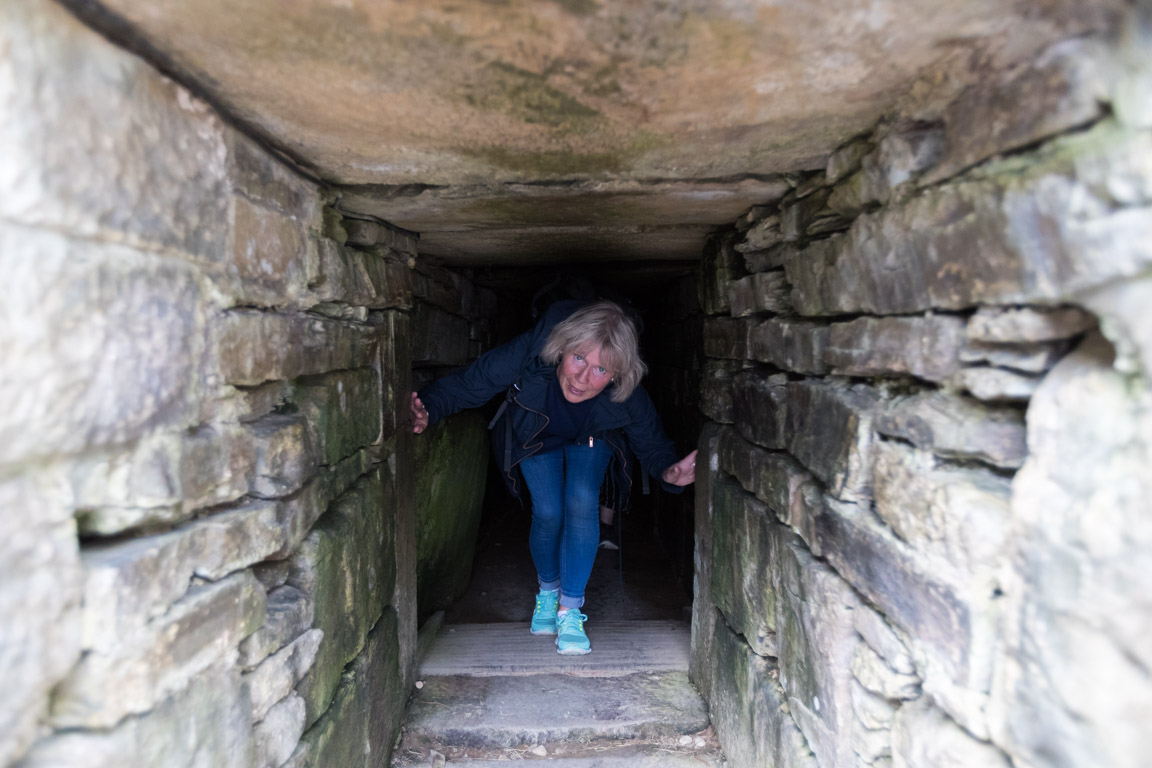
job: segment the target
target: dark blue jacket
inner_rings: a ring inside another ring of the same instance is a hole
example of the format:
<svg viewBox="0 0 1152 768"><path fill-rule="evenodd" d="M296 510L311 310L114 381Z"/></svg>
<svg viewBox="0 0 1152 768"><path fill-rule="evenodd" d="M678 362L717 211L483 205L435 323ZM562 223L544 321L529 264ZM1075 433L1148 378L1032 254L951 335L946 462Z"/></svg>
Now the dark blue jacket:
<svg viewBox="0 0 1152 768"><path fill-rule="evenodd" d="M492 428L493 446L506 483L514 496L521 498L519 463L543 447L539 436L549 419L544 411L548 384L556 375L556 365L546 363L538 357L553 327L584 304L577 301L561 301L551 306L534 329L486 353L464 369L430 383L419 394L428 411L430 425L463 409L480 406L499 394L508 393L508 402ZM639 385L625 402L615 403L610 399L615 384L610 384L593 402L577 443L593 439L606 441L613 449L613 475L617 489L617 505L625 504L631 483L629 449L638 458L642 469L659 480L663 471L677 461L674 446L664 433L661 421L646 391ZM684 489L660 481L668 492L679 493Z"/></svg>

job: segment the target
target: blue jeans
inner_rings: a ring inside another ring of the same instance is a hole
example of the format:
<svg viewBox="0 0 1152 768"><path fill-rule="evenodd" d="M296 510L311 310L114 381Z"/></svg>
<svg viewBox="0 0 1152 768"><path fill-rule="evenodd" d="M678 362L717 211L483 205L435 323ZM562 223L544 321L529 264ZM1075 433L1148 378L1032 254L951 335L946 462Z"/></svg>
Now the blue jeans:
<svg viewBox="0 0 1152 768"><path fill-rule="evenodd" d="M530 539L530 548L542 590L560 589L560 607L577 608L583 605L585 589L599 545L599 492L612 451L606 442L596 439L591 447L585 442L567 444L560 448L523 460L520 465L531 496L533 511Z"/></svg>

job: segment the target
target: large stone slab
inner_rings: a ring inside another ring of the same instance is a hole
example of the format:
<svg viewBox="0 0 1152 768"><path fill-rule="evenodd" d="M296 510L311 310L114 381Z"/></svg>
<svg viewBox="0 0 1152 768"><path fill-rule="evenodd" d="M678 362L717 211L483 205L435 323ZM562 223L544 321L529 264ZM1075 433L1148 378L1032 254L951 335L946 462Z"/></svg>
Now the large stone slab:
<svg viewBox="0 0 1152 768"><path fill-rule="evenodd" d="M470 580L489 461L487 422L480 414L469 412L456 415L435 425L412 442L413 499L415 510L416 569L417 599L420 612L425 615L448 607L462 595Z"/></svg>
<svg viewBox="0 0 1152 768"><path fill-rule="evenodd" d="M160 701L147 713L127 718L115 728L108 730L72 730L51 736L39 743L20 764L21 768L121 768L126 765L149 766L156 768L250 768L256 759L250 716L250 702L236 670L225 666L213 666L193 678L186 689Z"/></svg>
<svg viewBox="0 0 1152 768"><path fill-rule="evenodd" d="M778 656L777 619L778 560L786 528L775 521L771 510L729 479L718 478L713 488L713 501L710 600L723 615L729 626L742 635L753 652L766 657Z"/></svg>
<svg viewBox="0 0 1152 768"><path fill-rule="evenodd" d="M704 365L704 369L700 377L700 387L698 406L702 413L713 421L731 424L733 420L731 381L733 376L745 367L743 361L707 359Z"/></svg>
<svg viewBox="0 0 1152 768"><path fill-rule="evenodd" d="M734 279L739 278L743 272L742 265L739 255L734 248L731 235L714 235L706 241L699 268L700 280L698 286L699 306L706 315L718 315L728 313L730 309L728 287Z"/></svg>
<svg viewBox="0 0 1152 768"><path fill-rule="evenodd" d="M1092 335L1049 374L1031 402L1028 414L1030 456L1014 482L1010 568L1005 569L1002 645L999 649L990 717L993 741L1008 752L1014 763L1050 767L1077 764L1137 768L1152 748L1152 736L1144 725L1152 711L1152 687L1145 672L1152 664L1152 650L1146 641L1152 622L1146 587L1152 577L1152 519L1148 514L1152 452L1152 412L1146 391L1114 368L1113 350L1101 337Z"/></svg>
<svg viewBox="0 0 1152 768"><path fill-rule="evenodd" d="M791 313L790 292L785 275L781 270L771 272L759 272L730 282L727 289L728 303L731 316L740 317L761 312L776 313Z"/></svg>
<svg viewBox="0 0 1152 768"><path fill-rule="evenodd" d="M346 247L332 240L324 238L317 241L309 253L308 300L323 301L379 309L389 307L408 308L412 307L413 273L406 257L399 256L384 248L358 249Z"/></svg>
<svg viewBox="0 0 1152 768"><path fill-rule="evenodd" d="M56 5L36 1L7 9L0 24L0 48L6 52L0 68L0 110L10 117L0 129L0 141L7 149L0 185L6 191L0 204L0 217L97 240L119 240L148 250L180 253L211 264L224 258L228 201L226 129L218 115L205 103L137 57L112 45ZM6 282L28 292L35 283L19 281L5 265ZM127 327L142 328L161 318L142 313ZM178 284L156 285L157 293L181 296ZM75 294L56 284L57 296L76 303L83 293ZM159 327L139 337L161 342ZM49 266L33 259L28 265L43 270ZM0 253L11 253L11 244L4 244ZM74 360L97 360L77 354ZM43 279L53 283L47 268ZM88 311L78 304L76 313Z"/></svg>
<svg viewBox="0 0 1152 768"><path fill-rule="evenodd" d="M0 401L7 405L0 414L0 464L126 443L163 423L185 428L198 422L199 399L203 396L204 313L208 302L202 279L189 264L120 246L74 239L53 232L29 230L7 223L0 224L0 269L6 277L0 289L0 357L9 362L0 383Z"/></svg>
<svg viewBox="0 0 1152 768"><path fill-rule="evenodd" d="M391 475L378 466L371 474L361 479L345 494L336 500L314 527L292 559L292 572L289 583L306 594L314 604L314 626L324 631L324 640L319 649L314 664L297 689L308 705L308 725L314 723L331 703L346 665L361 652L368 634L392 598L395 571L392 515L382 514L387 508L385 502L392 490Z"/></svg>
<svg viewBox="0 0 1152 768"><path fill-rule="evenodd" d="M787 695L778 685L779 669L768 660L752 652L717 614L714 632L715 639L712 660L713 692L709 703L712 723L727 758L733 766L778 766L782 768L817 768L819 764L807 745L803 736L788 713Z"/></svg>
<svg viewBox="0 0 1152 768"><path fill-rule="evenodd" d="M37 737L47 718L51 691L78 660L81 650L82 574L69 488L62 471L31 471L0 481L0 506L14 523L0 540L0 616L9 617L0 624L0 676L11 689L0 700L0 765L12 764Z"/></svg>
<svg viewBox="0 0 1152 768"><path fill-rule="evenodd" d="M1007 768L1012 764L1004 753L992 745L973 738L925 698L906 703L897 710L892 729L892 768L944 768L954 766L978 766L990 768Z"/></svg>
<svg viewBox="0 0 1152 768"><path fill-rule="evenodd" d="M145 526L179 523L192 517L203 508L225 505L247 494L258 469L258 443L249 431L234 423L222 423L173 432L160 432L147 436L128 450L93 453L75 462L70 471L78 508L83 510L77 518L80 531L92 535L110 535Z"/></svg>
<svg viewBox="0 0 1152 768"><path fill-rule="evenodd" d="M771 364L783 370L816 375L824 375L830 372L826 360L829 337L829 327L823 324L780 318L771 318L754 324L748 328L747 355L750 359Z"/></svg>
<svg viewBox="0 0 1152 768"><path fill-rule="evenodd" d="M846 323L836 323L829 326L823 359L831 373L856 377L904 374L935 382L943 381L960 366L960 353L964 338L965 320L950 316L928 315L920 317L863 318Z"/></svg>
<svg viewBox="0 0 1152 768"><path fill-rule="evenodd" d="M1027 453L1023 413L1016 409L988 406L972 399L944 392L929 391L906 397L899 397L886 404L876 419L876 429L879 433L907 441L919 448L930 451L941 457L981 461L1001 468L1014 469L1022 465Z"/></svg>
<svg viewBox="0 0 1152 768"><path fill-rule="evenodd" d="M187 595L132 636L124 636L109 650L94 650L86 654L71 674L54 693L52 723L60 728L111 728L127 716L145 713L168 697L184 689L203 672L220 662L234 658L237 644L260 626L264 617L264 589L249 572L245 571L216 582L190 588Z"/></svg>
<svg viewBox="0 0 1152 768"><path fill-rule="evenodd" d="M318 231L323 227L323 208L320 190L314 181L305 178L294 168L249 137L236 131L227 131L226 138L228 153L228 178L234 191L253 201L292 217L308 229Z"/></svg>
<svg viewBox="0 0 1152 768"><path fill-rule="evenodd" d="M804 487L813 482L813 478L796 460L786 453L767 451L745 440L734 429L726 429L721 433L717 450L721 467L736 478L744 489L752 493L769 507L779 520L786 525L800 525L798 508L804 503L799 497Z"/></svg>
<svg viewBox="0 0 1152 768"><path fill-rule="evenodd" d="M748 320L726 317L713 317L705 320L703 328L703 346L705 355L712 358L721 358L733 360L749 360L748 347L750 324Z"/></svg>
<svg viewBox="0 0 1152 768"><path fill-rule="evenodd" d="M1006 160L973 180L941 185L877 213L859 216L847 234L816 242L785 264L796 310L808 316L849 313L902 314L935 309L962 309L985 303L1057 302L1119 277L1134 275L1152 263L1152 216L1147 207L1152 193L1140 179L1152 175L1152 138L1105 123L1090 131L1057 140L1033 157ZM1123 199L1114 203L1108 188L1132 182Z"/></svg>
<svg viewBox="0 0 1152 768"><path fill-rule="evenodd" d="M873 456L873 482L876 513L898 537L931 559L933 572L956 583L985 591L990 599L997 586L994 571L1003 564L1010 523L1011 482L991 471L952 466L940 466L931 455L894 442L882 441L875 446Z"/></svg>
<svg viewBox="0 0 1152 768"><path fill-rule="evenodd" d="M274 559L281 559L290 556L309 533L313 525L329 507L332 501L346 492L362 476L368 472L372 464L372 460L367 450L361 450L332 467L321 467L317 474L301 490L277 503L277 525L281 534L281 546L269 556Z"/></svg>
<svg viewBox="0 0 1152 768"><path fill-rule="evenodd" d="M697 470L694 505L693 595L691 635L690 678L707 700L711 700L713 636L716 612L711 601L712 537L714 513L714 487L720 476L718 449L721 427L714 423L706 423L700 433L698 444Z"/></svg>
<svg viewBox="0 0 1152 768"><path fill-rule="evenodd" d="M969 319L966 334L970 341L992 343L1028 343L1064 340L1078 336L1096 326L1096 318L1085 310L1074 307L1045 308L1037 307L1006 308L1002 307L982 307Z"/></svg>
<svg viewBox="0 0 1152 768"><path fill-rule="evenodd" d="M465 364L469 358L469 323L463 318L446 312L430 305L420 302L416 306L411 325L411 355L414 363L456 366Z"/></svg>
<svg viewBox="0 0 1152 768"><path fill-rule="evenodd" d="M962 591L935 573L930 562L900 541L865 509L825 499L818 509L809 510L816 518L810 522L813 552L821 556L862 595L907 636L925 690L936 698L938 705L974 734L987 734L986 710L990 680L996 615L989 593Z"/></svg>
<svg viewBox="0 0 1152 768"><path fill-rule="evenodd" d="M256 501L239 505L167 533L110 542L97 542L86 546L82 552L84 571L84 593L83 648L105 654L114 654L119 646L148 630L149 623L161 617L188 592L193 577L216 580L263 560L283 546L283 536L277 525L277 510L274 502Z"/></svg>
<svg viewBox="0 0 1152 768"><path fill-rule="evenodd" d="M247 306L275 307L294 304L307 285L307 250L316 248L315 242L302 224L290 216L254 203L242 196L234 195L231 199L229 214L229 230L230 250L227 261L230 275L234 280L231 297L235 303Z"/></svg>
<svg viewBox="0 0 1152 768"><path fill-rule="evenodd" d="M772 579L778 582L776 620L778 638L780 683L787 694L788 710L822 768L855 768L857 759L848 736L852 733L854 720L850 671L859 640L852 616L861 603L851 586L826 565L815 559L796 535L779 525L782 532L775 547L771 549L776 570Z"/></svg>
<svg viewBox="0 0 1152 768"><path fill-rule="evenodd" d="M843 500L860 500L870 498L869 457L873 437L871 425L880 402L880 395L872 388L838 381L808 380L790 382L779 376L767 377L754 373L738 375L734 382L734 412L743 437L766 448L787 450L828 487L833 495Z"/></svg>
<svg viewBox="0 0 1152 768"><path fill-rule="evenodd" d="M264 720L274 706L290 694L293 688L312 665L324 635L322 630L312 629L300 635L289 644L244 673L243 680L248 688L252 703L251 719L254 723Z"/></svg>
<svg viewBox="0 0 1152 768"><path fill-rule="evenodd" d="M314 615L314 606L309 597L295 587L284 583L272 586L264 584L267 591L265 620L262 626L240 643L238 662L242 668L249 670L305 633L312 626ZM285 579L289 576L285 567Z"/></svg>
<svg viewBox="0 0 1152 768"><path fill-rule="evenodd" d="M251 310L232 310L220 316L215 323L220 370L226 382L238 386L254 386L270 380L288 379L335 370L362 367L371 363L376 353L377 342L375 330L367 326L306 314L284 314Z"/></svg>
<svg viewBox="0 0 1152 768"><path fill-rule="evenodd" d="M362 368L335 372L313 377L303 377L297 381L295 403L305 417L321 463L332 467L362 448L380 442L382 420L379 376L375 368Z"/></svg>
<svg viewBox="0 0 1152 768"><path fill-rule="evenodd" d="M253 494L267 498L289 495L300 487L315 473L320 457L306 415L298 414L273 414L253 423L250 428L256 451L255 469L251 489Z"/></svg>

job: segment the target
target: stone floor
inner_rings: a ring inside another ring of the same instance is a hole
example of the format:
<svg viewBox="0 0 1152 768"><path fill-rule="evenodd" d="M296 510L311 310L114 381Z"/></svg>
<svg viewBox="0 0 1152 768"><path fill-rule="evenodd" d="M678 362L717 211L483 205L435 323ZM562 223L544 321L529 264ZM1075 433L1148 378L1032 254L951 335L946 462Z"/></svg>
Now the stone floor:
<svg viewBox="0 0 1152 768"><path fill-rule="evenodd" d="M726 765L708 721L707 707L687 677L691 598L653 538L645 533L641 514L625 519L623 572L618 551L600 549L586 595L587 630L594 649L587 657L564 657L554 653L551 637L532 636L527 630L537 584L527 545L529 515L511 505L489 513L482 528L471 587L463 598L448 609L421 667L419 687L410 703L402 739L394 753L393 766L492 765L513 760L546 760L560 768L642 768Z"/></svg>

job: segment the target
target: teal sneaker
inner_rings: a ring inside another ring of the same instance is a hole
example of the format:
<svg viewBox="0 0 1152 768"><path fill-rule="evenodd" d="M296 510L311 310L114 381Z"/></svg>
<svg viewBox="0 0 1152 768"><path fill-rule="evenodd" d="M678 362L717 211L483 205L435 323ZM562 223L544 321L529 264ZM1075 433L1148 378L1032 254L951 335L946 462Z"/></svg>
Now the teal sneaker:
<svg viewBox="0 0 1152 768"><path fill-rule="evenodd" d="M535 607L532 618L530 632L535 635L557 635L557 614L559 598L559 590L545 591L541 590L536 597Z"/></svg>
<svg viewBox="0 0 1152 768"><path fill-rule="evenodd" d="M583 628L583 623L589 618L576 609L570 609L558 615L558 633L556 642L558 653L562 655L582 655L590 653L591 649L589 640Z"/></svg>

